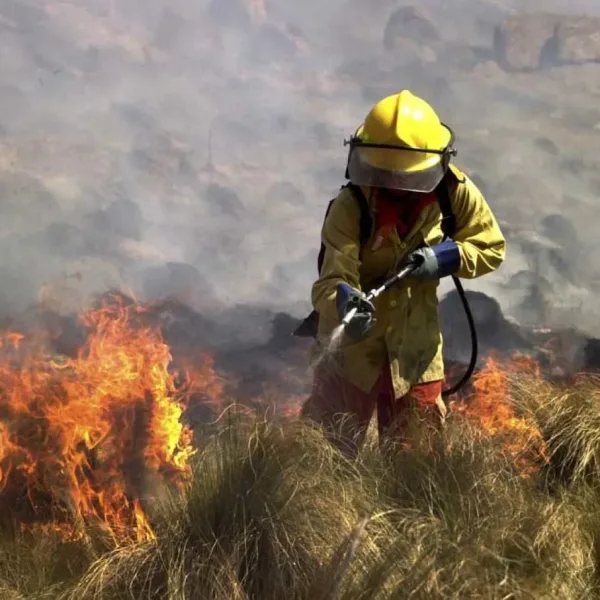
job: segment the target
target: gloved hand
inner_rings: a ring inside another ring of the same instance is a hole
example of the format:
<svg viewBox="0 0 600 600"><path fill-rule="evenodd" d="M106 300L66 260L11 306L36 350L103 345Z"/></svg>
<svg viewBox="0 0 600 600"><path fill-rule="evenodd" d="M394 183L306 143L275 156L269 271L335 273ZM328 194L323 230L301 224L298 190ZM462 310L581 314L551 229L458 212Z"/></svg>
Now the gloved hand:
<svg viewBox="0 0 600 600"><path fill-rule="evenodd" d="M454 241L450 240L445 241L432 247L427 247L419 248L408 256L407 264L415 266L410 276L423 280L436 280L456 273L460 266L460 255L458 247Z"/></svg>
<svg viewBox="0 0 600 600"><path fill-rule="evenodd" d="M357 307L357 312L345 328L345 332L352 338L356 340L364 339L368 334L374 325L376 321L373 314L375 310L374 306L370 301L366 300L366 295L362 292L345 283L341 283L337 285L336 304L340 320L344 318L350 310Z"/></svg>

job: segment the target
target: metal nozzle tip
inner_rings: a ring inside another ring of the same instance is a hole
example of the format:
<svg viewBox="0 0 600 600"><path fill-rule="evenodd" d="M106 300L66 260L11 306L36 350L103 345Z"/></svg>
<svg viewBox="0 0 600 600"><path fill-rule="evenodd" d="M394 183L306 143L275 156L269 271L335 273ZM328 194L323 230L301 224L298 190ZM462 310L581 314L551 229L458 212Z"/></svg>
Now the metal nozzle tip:
<svg viewBox="0 0 600 600"><path fill-rule="evenodd" d="M346 315L342 321L342 323L344 326L349 324L352 319L355 315L358 309L354 308L353 307Z"/></svg>

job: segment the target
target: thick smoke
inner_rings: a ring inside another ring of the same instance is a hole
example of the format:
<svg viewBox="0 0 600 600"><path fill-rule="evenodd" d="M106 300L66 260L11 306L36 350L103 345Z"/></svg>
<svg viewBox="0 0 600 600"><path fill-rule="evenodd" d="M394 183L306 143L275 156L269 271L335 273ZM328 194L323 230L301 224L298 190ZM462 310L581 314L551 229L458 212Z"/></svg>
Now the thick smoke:
<svg viewBox="0 0 600 600"><path fill-rule="evenodd" d="M432 102L458 135L459 162L487 195L510 240L508 261L499 273L469 286L495 295L504 309L527 322L592 322L598 271L590 258L596 249L592 215L600 185L595 156L600 109L593 99L600 76L600 64L590 64L523 73L508 73L493 58L494 29L515 10L572 12L567 1L518 3L498 0L424 1L415 8L393 0L275 1L249 0L77 0L5 0L0 7L2 50L0 54L0 318L6 318L38 300L55 311L73 311L95 294L115 287L131 291L142 300L175 297L199 311L214 314L237 305L254 305L251 322L239 334L266 339L271 311L284 310L300 317L308 308L324 207L344 181L344 137L353 131L374 101L401 88L410 88ZM592 12L594 1L577 7ZM220 317L231 327L232 312Z"/></svg>

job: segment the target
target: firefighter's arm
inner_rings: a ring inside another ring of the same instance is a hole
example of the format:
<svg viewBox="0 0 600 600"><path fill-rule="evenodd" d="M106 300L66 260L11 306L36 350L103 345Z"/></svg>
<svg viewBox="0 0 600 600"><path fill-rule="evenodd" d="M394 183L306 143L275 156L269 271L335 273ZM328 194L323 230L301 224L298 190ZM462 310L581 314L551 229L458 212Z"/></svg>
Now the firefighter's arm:
<svg viewBox="0 0 600 600"><path fill-rule="evenodd" d="M456 231L454 236L460 255L460 266L456 274L462 278L473 279L494 271L501 265L505 257L506 243L497 221L488 204L480 191L470 179L465 177L463 182L458 184L452 198L452 204L456 220Z"/></svg>
<svg viewBox="0 0 600 600"><path fill-rule="evenodd" d="M360 290L359 276L359 248L360 240L359 223L360 219L358 203L345 189L334 201L324 222L321 234L321 238L325 249L321 272L318 280L312 285L312 302L321 319L328 321L338 319L336 305L336 287L340 282L344 282L353 287Z"/></svg>

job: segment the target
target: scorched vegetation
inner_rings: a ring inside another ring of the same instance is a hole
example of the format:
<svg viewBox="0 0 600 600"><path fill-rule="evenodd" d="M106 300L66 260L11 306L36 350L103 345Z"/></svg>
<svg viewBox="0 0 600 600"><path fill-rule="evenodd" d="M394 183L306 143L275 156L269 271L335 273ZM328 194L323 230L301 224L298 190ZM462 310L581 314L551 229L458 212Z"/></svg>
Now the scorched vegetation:
<svg viewBox="0 0 600 600"><path fill-rule="evenodd" d="M56 358L44 353L44 341L12 333L3 337L0 377L0 597L10 599L221 599L300 600L449 599L600 598L600 380L588 374L564 386L546 383L529 360L516 357L509 365L491 361L477 377L467 398L454 399L452 416L441 435L434 435L415 420L411 448L380 448L372 435L357 461L348 461L331 448L318 430L291 418L270 419L219 398L221 386L207 358L185 373L174 371L170 351L157 330L144 325L144 307L109 302L84 316L88 338L76 356ZM224 402L219 420L194 432L182 423L187 402Z"/></svg>

